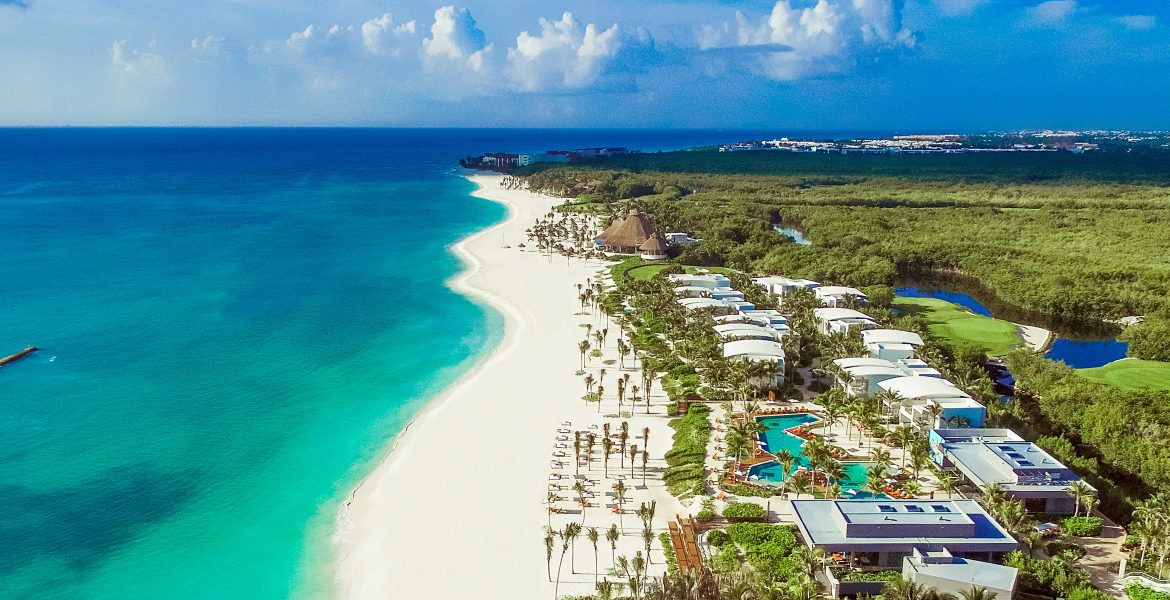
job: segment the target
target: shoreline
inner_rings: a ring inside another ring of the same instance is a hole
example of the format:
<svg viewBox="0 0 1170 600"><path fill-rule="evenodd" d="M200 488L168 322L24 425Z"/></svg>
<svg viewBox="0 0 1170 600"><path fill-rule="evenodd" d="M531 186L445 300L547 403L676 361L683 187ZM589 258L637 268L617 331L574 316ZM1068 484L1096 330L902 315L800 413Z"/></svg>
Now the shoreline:
<svg viewBox="0 0 1170 600"><path fill-rule="evenodd" d="M518 543L490 535L477 536L489 541L484 551L533 556L532 562L510 570L490 561L461 562L434 549L459 542L470 557L484 541L459 538L474 523L503 535L523 527L538 531L544 513L522 505L524 499L534 502L543 494L548 435L560 416L577 415L558 403L529 406L543 397L579 392L576 379L560 372L575 361L576 350L567 341L580 334L577 324L558 310L562 305L544 298L559 292L568 307L576 296L575 285L602 267L602 263L574 260L567 266L540 253L501 248L502 244L523 242L526 223L547 212L559 199L498 186L503 176L462 171L458 174L479 186L470 195L506 206L509 215L502 221L468 236L449 247L465 268L446 282L451 289L495 310L504 317L504 335L496 347L455 382L431 399L388 444L390 448L380 462L358 483L338 511L334 535L336 588L344 598L407 597L448 597L435 587L451 586L450 594L470 594L483 589L515 589L514 597L545 595L543 577L531 577L543 556L537 534L519 536ZM515 439L491 433L497 428L519 424ZM516 387L524 377L536 384L530 397ZM514 483L515 492L490 486L501 478ZM523 338L526 357L515 356Z"/></svg>

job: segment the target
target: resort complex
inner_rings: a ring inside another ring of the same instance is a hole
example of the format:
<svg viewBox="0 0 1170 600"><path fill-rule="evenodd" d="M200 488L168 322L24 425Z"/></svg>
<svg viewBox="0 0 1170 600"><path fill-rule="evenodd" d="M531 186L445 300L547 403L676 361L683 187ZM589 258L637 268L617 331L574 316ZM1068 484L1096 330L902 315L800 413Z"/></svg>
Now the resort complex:
<svg viewBox="0 0 1170 600"><path fill-rule="evenodd" d="M673 587L708 578L717 589L733 584L784 588L797 597L903 597L912 588L966 597L1005 598L1041 587L1035 571L1044 560L1064 560L1064 589L1113 594L1122 588L1120 542L1097 509L1096 489L1047 451L1004 426L1007 403L971 381L983 375L980 364L960 365L928 330L891 312L870 290L773 275L752 278L735 271L670 264L670 245L639 208L628 208L600 218L566 209L531 225L525 252L586 257L599 250L611 264L578 286L584 333L575 365L586 403L596 403L597 419L561 421L552 437L545 537L550 578L560 597L667 597ZM586 582L557 570L577 550L610 544L609 568L597 568ZM591 229L596 234L556 237L546 232ZM1085 552L1102 558L1078 563Z"/></svg>

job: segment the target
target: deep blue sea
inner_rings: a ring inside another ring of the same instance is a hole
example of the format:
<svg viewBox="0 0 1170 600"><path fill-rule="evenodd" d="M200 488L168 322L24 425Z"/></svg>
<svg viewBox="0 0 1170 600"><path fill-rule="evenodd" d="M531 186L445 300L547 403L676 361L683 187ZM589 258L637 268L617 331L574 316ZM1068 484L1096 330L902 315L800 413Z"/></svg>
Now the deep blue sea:
<svg viewBox="0 0 1170 600"><path fill-rule="evenodd" d="M42 351L0 370L0 596L56 598L260 598L328 596L332 588L332 535L337 508L415 412L501 339L502 318L447 289L443 283L461 268L447 249L455 240L503 218L502 207L467 195L473 186L451 173L459 157L494 150L522 151L601 145L657 150L723 142L750 136L734 132L302 129L0 129L0 357L35 343Z"/></svg>

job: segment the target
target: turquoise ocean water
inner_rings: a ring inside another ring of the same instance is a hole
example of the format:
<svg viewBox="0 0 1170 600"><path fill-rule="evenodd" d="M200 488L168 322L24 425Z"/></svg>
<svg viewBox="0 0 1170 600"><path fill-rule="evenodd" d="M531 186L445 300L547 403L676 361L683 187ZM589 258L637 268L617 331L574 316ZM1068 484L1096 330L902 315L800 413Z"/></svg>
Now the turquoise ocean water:
<svg viewBox="0 0 1170 600"><path fill-rule="evenodd" d="M60 598L263 598L328 596L331 591L332 534L338 506L383 453L388 442L426 401L489 351L502 335L502 318L443 286L460 268L447 246L505 216L500 206L467 196L472 184L450 174L459 156L495 149L522 150L614 144L654 149L727 141L727 133L562 131L21 129L0 131L0 356L34 343L43 351L0 370L0 596Z"/></svg>

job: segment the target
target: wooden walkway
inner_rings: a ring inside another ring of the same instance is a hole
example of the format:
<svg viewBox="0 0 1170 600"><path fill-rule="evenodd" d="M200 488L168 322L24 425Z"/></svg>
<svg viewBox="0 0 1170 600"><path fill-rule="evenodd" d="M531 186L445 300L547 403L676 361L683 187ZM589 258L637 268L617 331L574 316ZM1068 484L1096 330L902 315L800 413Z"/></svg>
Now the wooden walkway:
<svg viewBox="0 0 1170 600"><path fill-rule="evenodd" d="M690 516L684 519L676 514L676 520L669 521L669 527L672 547L674 551L680 574L698 573L702 567L702 556L698 546L697 535L694 518Z"/></svg>
<svg viewBox="0 0 1170 600"><path fill-rule="evenodd" d="M0 367L17 361L25 357L30 354L39 350L38 348L31 346L27 346L24 350L0 359Z"/></svg>

